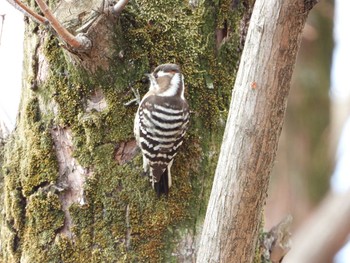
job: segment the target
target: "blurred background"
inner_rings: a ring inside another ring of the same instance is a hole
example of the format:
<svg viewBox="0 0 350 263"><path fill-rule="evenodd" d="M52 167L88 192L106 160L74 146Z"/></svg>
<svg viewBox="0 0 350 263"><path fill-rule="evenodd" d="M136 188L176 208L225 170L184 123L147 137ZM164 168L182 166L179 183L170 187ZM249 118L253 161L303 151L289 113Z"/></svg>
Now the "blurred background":
<svg viewBox="0 0 350 263"><path fill-rule="evenodd" d="M267 223L274 225L280 220L279 216L292 212L296 225L305 219L313 208L323 197L329 189L331 176L335 162L334 150L336 138L332 138L332 128L331 114L330 79L333 43L332 33L334 9L332 1L323 1L316 5L310 14L303 33L302 44L298 55L296 67L293 74L292 85L288 101L287 111L278 150L277 157L271 181L267 213L268 217Z"/></svg>
<svg viewBox="0 0 350 263"><path fill-rule="evenodd" d="M348 28L350 24L350 17L348 13L350 2L346 0L325 0L319 2L311 12L303 33L302 43L293 77L287 112L278 150L277 157L270 184L269 195L265 212L265 225L267 230L281 221L286 215L291 214L293 218L292 232L297 232L300 227L312 216L329 192L340 193L350 189L350 82L350 70L348 65L350 60L350 32ZM340 263L350 263L350 247L339 252L333 262Z"/></svg>
<svg viewBox="0 0 350 263"><path fill-rule="evenodd" d="M15 127L15 121L19 104L22 79L23 44L24 32L24 21L22 13L21 13L4 0L0 0L0 136L3 132L6 134Z"/></svg>
<svg viewBox="0 0 350 263"><path fill-rule="evenodd" d="M283 131L280 140L276 163L273 171L265 213L265 226L267 230L281 221L286 215L291 214L293 218L292 232L296 232L314 213L328 192L341 192L349 189L350 183L350 82L347 76L350 72L348 65L350 58L350 32L348 28L350 24L350 17L347 13L350 8L350 2L346 0L324 0L319 2L311 12L303 33L302 44L294 74ZM23 26L23 16L5 1L0 1L0 128L5 133L14 128L20 94L22 60ZM344 250L335 257L334 263L350 263L350 249Z"/></svg>

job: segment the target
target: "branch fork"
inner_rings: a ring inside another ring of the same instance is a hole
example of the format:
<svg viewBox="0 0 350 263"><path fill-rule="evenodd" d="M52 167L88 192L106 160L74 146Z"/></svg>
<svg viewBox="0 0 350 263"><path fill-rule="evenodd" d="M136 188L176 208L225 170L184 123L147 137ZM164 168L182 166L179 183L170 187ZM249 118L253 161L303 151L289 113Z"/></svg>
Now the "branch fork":
<svg viewBox="0 0 350 263"><path fill-rule="evenodd" d="M35 1L44 15L44 16L39 15L24 4L19 0L6 0L11 4L18 9L30 17L35 21L41 24L47 25L48 24L54 29L60 39L64 41L68 47L68 51L69 50L80 52L88 52L92 47L92 42L84 33L80 33L75 36L68 31L57 19L53 14L47 5L44 0L35 0ZM104 12L108 15L118 16L122 11L125 7L129 0L119 0L115 5L111 7L106 10L103 8ZM103 3L104 6L104 0Z"/></svg>

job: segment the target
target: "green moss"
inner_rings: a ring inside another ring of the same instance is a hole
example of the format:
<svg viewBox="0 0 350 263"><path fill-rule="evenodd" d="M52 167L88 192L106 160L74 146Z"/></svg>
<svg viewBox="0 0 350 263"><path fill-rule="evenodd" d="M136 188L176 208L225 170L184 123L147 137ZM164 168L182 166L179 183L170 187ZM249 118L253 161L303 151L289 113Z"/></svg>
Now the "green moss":
<svg viewBox="0 0 350 263"><path fill-rule="evenodd" d="M22 256L28 260L28 262L59 262L58 254L52 253L52 251L46 248L52 247L52 246L55 241L57 232L63 227L64 221L64 214L61 209L61 203L57 195L50 192L47 193L40 191L30 197L26 209L26 229L24 235L23 251L27 251Z"/></svg>
<svg viewBox="0 0 350 263"><path fill-rule="evenodd" d="M40 245L44 246L54 241L56 231L63 227L64 219L64 215L61 208L61 203L57 195L50 192L38 191L38 193L31 196L28 202L26 212L26 223L28 226L26 234L41 235L45 238L40 238Z"/></svg>

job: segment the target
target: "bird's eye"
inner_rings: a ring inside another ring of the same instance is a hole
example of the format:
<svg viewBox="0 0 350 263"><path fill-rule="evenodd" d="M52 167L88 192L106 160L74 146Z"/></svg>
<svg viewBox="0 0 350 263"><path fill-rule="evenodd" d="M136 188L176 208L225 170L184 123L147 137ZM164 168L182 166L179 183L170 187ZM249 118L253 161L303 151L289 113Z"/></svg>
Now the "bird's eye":
<svg viewBox="0 0 350 263"><path fill-rule="evenodd" d="M158 73L154 73L154 76L157 80L158 76Z"/></svg>

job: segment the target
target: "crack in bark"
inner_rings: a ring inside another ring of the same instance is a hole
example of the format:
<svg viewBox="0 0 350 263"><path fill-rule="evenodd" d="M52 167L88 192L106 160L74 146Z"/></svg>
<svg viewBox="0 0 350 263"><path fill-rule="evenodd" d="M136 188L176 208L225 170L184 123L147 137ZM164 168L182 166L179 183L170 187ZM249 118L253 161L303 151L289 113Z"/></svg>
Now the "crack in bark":
<svg viewBox="0 0 350 263"><path fill-rule="evenodd" d="M123 142L119 143L116 147L115 152L115 160L119 163L117 164L122 165L132 160L136 155L138 151L138 148L135 140L130 140L132 141Z"/></svg>

